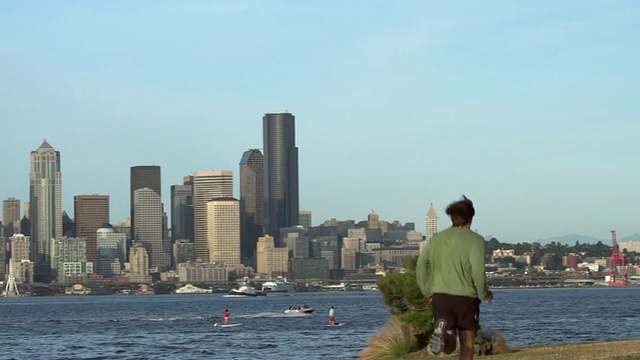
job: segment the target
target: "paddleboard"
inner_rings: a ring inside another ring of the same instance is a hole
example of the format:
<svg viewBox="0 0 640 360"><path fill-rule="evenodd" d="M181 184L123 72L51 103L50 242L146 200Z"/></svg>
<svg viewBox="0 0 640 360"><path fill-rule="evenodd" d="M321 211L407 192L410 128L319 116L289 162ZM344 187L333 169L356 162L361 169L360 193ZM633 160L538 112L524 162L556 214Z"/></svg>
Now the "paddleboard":
<svg viewBox="0 0 640 360"><path fill-rule="evenodd" d="M220 327L224 328L231 327L235 327L243 325L239 323L234 323L236 324L225 324L219 325Z"/></svg>
<svg viewBox="0 0 640 360"><path fill-rule="evenodd" d="M325 325L328 327L338 327L346 324L344 323L337 323L332 325L330 324Z"/></svg>

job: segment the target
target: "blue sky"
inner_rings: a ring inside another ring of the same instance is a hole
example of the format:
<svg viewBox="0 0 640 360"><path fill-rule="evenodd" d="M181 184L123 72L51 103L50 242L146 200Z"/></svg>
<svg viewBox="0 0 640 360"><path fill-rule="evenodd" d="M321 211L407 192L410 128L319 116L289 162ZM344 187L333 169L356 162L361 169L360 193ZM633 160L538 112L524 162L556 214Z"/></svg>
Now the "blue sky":
<svg viewBox="0 0 640 360"><path fill-rule="evenodd" d="M170 185L180 183L182 176L204 170L233 170L237 185L238 162L244 150L262 146L262 114L287 110L295 114L300 158L300 208L313 211L314 225L330 218L362 220L373 209L388 221L414 222L424 232L424 214L433 202L445 227L444 207L464 193L475 202L477 213L473 228L507 242L529 241L573 233L608 239L610 229L617 229L620 237L640 232L637 217L640 194L638 161L640 72L640 3L634 1L594 2L482 1L478 2L376 1L120 1L98 2L76 1L0 2L0 122L2 165L0 176L0 198L28 199L29 154L46 138L62 155L64 209L72 216L74 194L110 194L112 222L120 222L128 212L129 167L149 164L162 165L163 199L168 209Z"/></svg>

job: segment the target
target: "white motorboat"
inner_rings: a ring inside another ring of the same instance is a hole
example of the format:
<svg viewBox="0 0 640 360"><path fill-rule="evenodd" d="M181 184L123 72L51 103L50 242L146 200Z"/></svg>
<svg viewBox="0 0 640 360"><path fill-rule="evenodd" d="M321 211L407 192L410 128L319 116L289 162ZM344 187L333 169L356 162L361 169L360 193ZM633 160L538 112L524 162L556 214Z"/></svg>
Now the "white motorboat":
<svg viewBox="0 0 640 360"><path fill-rule="evenodd" d="M305 304L306 305L300 306L292 306L288 309L283 312L286 314L311 314L315 309Z"/></svg>
<svg viewBox="0 0 640 360"><path fill-rule="evenodd" d="M295 289L295 285L292 283L286 282L286 278L283 282L283 280L268 281L262 284L262 290L265 292L276 293L280 293L293 292Z"/></svg>
<svg viewBox="0 0 640 360"><path fill-rule="evenodd" d="M262 291L257 290L247 285L242 285L237 288L232 289L229 291L229 295L242 296L262 296L266 295L266 293Z"/></svg>
<svg viewBox="0 0 640 360"><path fill-rule="evenodd" d="M213 293L212 289L205 289L197 287L191 284L188 284L184 286L175 290L176 295L177 294L196 294Z"/></svg>

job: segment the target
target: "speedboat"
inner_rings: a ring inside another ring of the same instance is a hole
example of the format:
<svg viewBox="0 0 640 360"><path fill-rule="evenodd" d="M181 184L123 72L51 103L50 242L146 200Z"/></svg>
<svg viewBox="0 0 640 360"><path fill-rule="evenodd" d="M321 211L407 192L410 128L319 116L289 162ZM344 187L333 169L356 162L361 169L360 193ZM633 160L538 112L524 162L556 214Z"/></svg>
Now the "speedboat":
<svg viewBox="0 0 640 360"><path fill-rule="evenodd" d="M262 296L266 295L266 293L255 289L247 285L242 285L237 288L232 289L229 291L229 295L242 296Z"/></svg>
<svg viewBox="0 0 640 360"><path fill-rule="evenodd" d="M288 309L283 312L286 314L311 314L314 310L314 308L312 308L305 304L306 305L300 306L292 306Z"/></svg>

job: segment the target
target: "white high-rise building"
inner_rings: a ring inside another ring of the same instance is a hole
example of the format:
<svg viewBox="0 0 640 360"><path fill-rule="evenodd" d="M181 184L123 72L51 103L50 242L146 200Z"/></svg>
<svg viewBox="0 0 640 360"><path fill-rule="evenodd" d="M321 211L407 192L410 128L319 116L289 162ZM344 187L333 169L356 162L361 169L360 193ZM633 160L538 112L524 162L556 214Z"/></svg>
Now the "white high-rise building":
<svg viewBox="0 0 640 360"><path fill-rule="evenodd" d="M434 208L433 203L431 203L428 211L425 217L426 230L425 235L426 233L426 241L430 240L433 235L438 232L438 225L439 219L437 214Z"/></svg>
<svg viewBox="0 0 640 360"><path fill-rule="evenodd" d="M170 255L166 250L164 243L163 218L163 210L160 196L154 191L149 188L143 188L134 191L134 200L133 207L135 219L134 228L135 239L143 244L147 250L149 258L149 266L152 271L161 271L170 265Z"/></svg>
<svg viewBox="0 0 640 360"><path fill-rule="evenodd" d="M207 231L208 227L207 214L207 203L214 198L225 197L233 197L233 171L202 171L194 173L193 182L193 206L194 228L194 247L196 259L200 259L207 262L209 258L208 236Z"/></svg>
<svg viewBox="0 0 640 360"><path fill-rule="evenodd" d="M207 203L207 224L209 263L217 263L222 262L228 268L236 268L240 266L240 204L239 200L231 197L223 197L213 199Z"/></svg>
<svg viewBox="0 0 640 360"><path fill-rule="evenodd" d="M60 152L55 150L45 139L37 150L31 152L30 191L30 216L31 238L34 245L31 249L32 257L36 267L36 276L44 281L50 275L51 257L50 240L63 235L62 216L62 196Z"/></svg>

